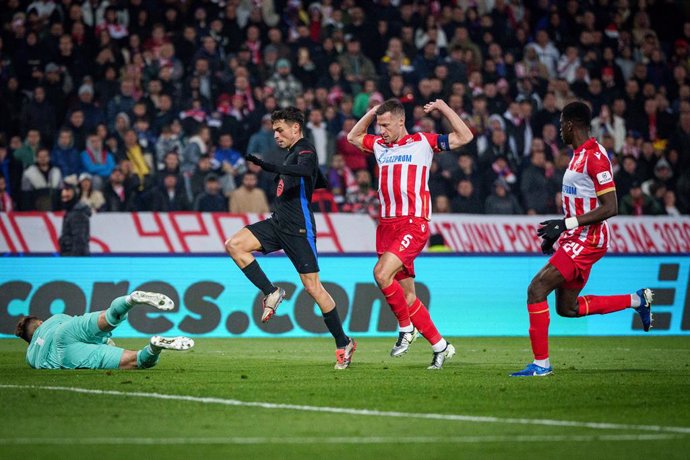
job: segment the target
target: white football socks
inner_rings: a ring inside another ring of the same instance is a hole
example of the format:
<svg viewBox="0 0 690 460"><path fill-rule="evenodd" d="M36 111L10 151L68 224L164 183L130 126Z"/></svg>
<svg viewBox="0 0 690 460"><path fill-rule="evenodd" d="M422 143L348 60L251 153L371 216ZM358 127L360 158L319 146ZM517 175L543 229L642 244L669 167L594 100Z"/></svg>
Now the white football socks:
<svg viewBox="0 0 690 460"><path fill-rule="evenodd" d="M641 300L640 296L635 293L633 294L631 294L631 306L632 308L636 308L641 306Z"/></svg>
<svg viewBox="0 0 690 460"><path fill-rule="evenodd" d="M445 350L447 346L447 341L443 338L441 338L441 340L435 344L432 345L432 348L435 353L441 352Z"/></svg>
<svg viewBox="0 0 690 460"><path fill-rule="evenodd" d="M547 358L543 360L538 360L536 359L532 362L535 364L541 367L546 368L550 367L550 362L549 358Z"/></svg>

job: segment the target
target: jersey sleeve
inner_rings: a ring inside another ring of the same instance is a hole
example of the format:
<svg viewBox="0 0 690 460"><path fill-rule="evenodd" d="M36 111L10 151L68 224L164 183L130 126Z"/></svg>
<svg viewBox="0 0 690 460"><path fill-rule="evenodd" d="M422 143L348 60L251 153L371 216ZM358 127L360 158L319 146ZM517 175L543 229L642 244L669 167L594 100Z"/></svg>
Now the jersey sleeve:
<svg viewBox="0 0 690 460"><path fill-rule="evenodd" d="M424 136L430 145L434 153L438 153L442 151L444 151L439 144L439 134L422 132L421 135Z"/></svg>
<svg viewBox="0 0 690 460"><path fill-rule="evenodd" d="M587 164L587 172L593 183L596 195L599 196L612 191L615 191L615 186L611 164L608 158L604 153L596 152L590 152Z"/></svg>
<svg viewBox="0 0 690 460"><path fill-rule="evenodd" d="M297 165L303 168L305 167L311 172L318 168L318 159L317 155L315 151L311 149L303 149L299 151L298 150Z"/></svg>
<svg viewBox="0 0 690 460"><path fill-rule="evenodd" d="M365 151L369 152L373 152L374 150L374 146L377 140L381 138L379 136L368 134L367 133L364 137L362 145L362 149Z"/></svg>

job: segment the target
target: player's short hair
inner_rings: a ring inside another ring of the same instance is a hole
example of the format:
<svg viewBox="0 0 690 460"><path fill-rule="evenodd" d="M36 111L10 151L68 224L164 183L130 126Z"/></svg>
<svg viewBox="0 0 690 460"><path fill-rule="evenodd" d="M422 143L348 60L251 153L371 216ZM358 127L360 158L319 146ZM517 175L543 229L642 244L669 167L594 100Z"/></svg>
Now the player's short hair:
<svg viewBox="0 0 690 460"><path fill-rule="evenodd" d="M15 331L15 335L29 343L31 342L31 339L36 328L35 323L40 320L37 316L29 315L21 318L17 324Z"/></svg>
<svg viewBox="0 0 690 460"><path fill-rule="evenodd" d="M405 111L403 106L401 102L397 99L392 98L383 102L376 111L376 115L379 116L389 112L394 115L402 117L406 116L405 115Z"/></svg>
<svg viewBox="0 0 690 460"><path fill-rule="evenodd" d="M591 122L592 114L588 105L583 102L575 101L566 105L563 109L562 114L564 123L569 121L580 127L589 128Z"/></svg>
<svg viewBox="0 0 690 460"><path fill-rule="evenodd" d="M305 120L304 115L298 108L291 106L286 108L274 110L271 115L271 120L272 124L278 121L282 120L288 123L296 123L299 125L300 131L303 131Z"/></svg>

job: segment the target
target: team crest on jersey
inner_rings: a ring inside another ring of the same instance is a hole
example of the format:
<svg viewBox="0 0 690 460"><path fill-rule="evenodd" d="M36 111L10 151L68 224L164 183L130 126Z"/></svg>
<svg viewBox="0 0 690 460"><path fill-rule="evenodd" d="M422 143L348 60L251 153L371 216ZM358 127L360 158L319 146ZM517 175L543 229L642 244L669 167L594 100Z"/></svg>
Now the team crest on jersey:
<svg viewBox="0 0 690 460"><path fill-rule="evenodd" d="M276 195L279 197L281 196L284 190L284 183L283 179L280 179L279 183L278 183Z"/></svg>

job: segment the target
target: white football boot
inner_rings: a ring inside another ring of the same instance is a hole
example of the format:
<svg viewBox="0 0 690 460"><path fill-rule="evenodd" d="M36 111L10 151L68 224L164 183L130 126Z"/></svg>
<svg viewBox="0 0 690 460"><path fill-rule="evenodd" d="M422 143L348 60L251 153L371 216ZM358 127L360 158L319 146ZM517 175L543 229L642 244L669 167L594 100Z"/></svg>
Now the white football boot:
<svg viewBox="0 0 690 460"><path fill-rule="evenodd" d="M142 304L148 305L160 310L169 311L175 308L174 302L167 296L163 294L143 291L134 291L129 296L133 305Z"/></svg>
<svg viewBox="0 0 690 460"><path fill-rule="evenodd" d="M155 347L162 349L180 351L188 350L194 347L194 340L188 337L181 336L175 337L171 337L153 336L150 340L150 346Z"/></svg>

